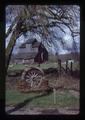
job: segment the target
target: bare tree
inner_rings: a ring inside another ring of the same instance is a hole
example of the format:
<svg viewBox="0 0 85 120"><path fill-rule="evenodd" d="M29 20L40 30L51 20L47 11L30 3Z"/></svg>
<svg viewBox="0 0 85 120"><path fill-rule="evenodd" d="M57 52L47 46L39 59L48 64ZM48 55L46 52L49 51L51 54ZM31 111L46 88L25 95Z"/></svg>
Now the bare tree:
<svg viewBox="0 0 85 120"><path fill-rule="evenodd" d="M80 13L80 9L79 6L73 5L9 5L8 7L7 5L6 12L8 12L8 14L10 10L10 13L10 14L5 15L7 16L6 19L9 19L9 16L15 15L14 20L13 18L12 23L8 30L6 34L6 38L8 37L11 32L12 32L12 34L10 38L10 41L6 49L6 53L7 61L9 61L9 56L11 55L12 49L15 43L17 38L22 34L28 31L35 32L38 34L42 34L41 35L47 44L52 43L54 44L54 41L49 39L48 40L49 36L50 35L56 38L56 39L60 39L60 41L62 44L63 46L63 39L58 37L57 34L55 37L54 32L53 32L49 29L55 27L57 28L65 34L66 34L65 27L66 27L70 30L72 38L73 38L74 43L75 44L75 36L78 36L80 33L79 29L80 29L78 24L79 24L78 22L80 18L79 17ZM76 48L76 45L73 47Z"/></svg>

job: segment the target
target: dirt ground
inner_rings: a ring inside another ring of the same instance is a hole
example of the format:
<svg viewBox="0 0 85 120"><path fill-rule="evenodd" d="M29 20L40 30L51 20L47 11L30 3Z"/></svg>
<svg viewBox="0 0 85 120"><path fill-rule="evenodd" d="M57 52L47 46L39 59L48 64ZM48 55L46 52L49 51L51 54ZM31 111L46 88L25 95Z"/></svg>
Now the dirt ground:
<svg viewBox="0 0 85 120"><path fill-rule="evenodd" d="M59 108L51 108L53 107L49 108L45 108L35 107L37 108L33 107L35 108L23 108L18 110L11 113L9 114L14 115L68 115L68 114L72 115L70 114L74 115L75 113L75 115L79 114L79 109L75 109L63 108L57 107ZM13 109L13 107L6 107L6 111Z"/></svg>

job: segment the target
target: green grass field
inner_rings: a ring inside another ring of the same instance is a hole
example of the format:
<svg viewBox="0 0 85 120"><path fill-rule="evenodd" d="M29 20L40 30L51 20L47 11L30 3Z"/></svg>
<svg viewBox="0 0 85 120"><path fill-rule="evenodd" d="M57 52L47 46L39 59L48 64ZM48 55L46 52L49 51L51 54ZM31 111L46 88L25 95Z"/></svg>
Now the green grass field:
<svg viewBox="0 0 85 120"><path fill-rule="evenodd" d="M47 64L43 63L41 64L40 67L42 69L55 68L59 67L58 66L58 64L57 63L49 62L45 63ZM10 64L8 70L22 70L26 68L27 67L23 64L17 64L15 65L14 63L13 67L10 67ZM78 69L79 71L80 67L78 63L74 63L73 66L73 70ZM39 65L37 64L31 64L33 65L27 64L28 67L33 67L31 66L37 67ZM63 64L62 65L65 69L65 64ZM68 66L70 67L70 63Z"/></svg>
<svg viewBox="0 0 85 120"><path fill-rule="evenodd" d="M37 64L31 64L33 65L27 64L26 66L23 64L15 64L17 65L14 64L12 68L10 64L8 70L22 70L26 68L26 67L30 68L31 67L37 67L39 65ZM52 67L55 68L57 67L57 63L48 63L44 64L44 63L40 65L40 68L43 69L47 69Z"/></svg>
<svg viewBox="0 0 85 120"><path fill-rule="evenodd" d="M21 70L25 69L25 65L21 64L12 64L13 66L11 68L11 65L9 65L8 70Z"/></svg>
<svg viewBox="0 0 85 120"><path fill-rule="evenodd" d="M52 107L50 106L54 107L58 107L58 106L60 107L64 107L68 106L68 107L77 105L78 107L79 103L79 97L76 97L68 93L70 92L67 91L63 91L65 92L61 93L57 91L56 92L56 104L54 104L53 95L53 93L51 93L45 96L44 94L44 96L36 97L37 96L41 94L39 93L20 93L20 92L16 90L17 91L13 90L6 90L6 105L14 105L22 103L26 100L30 101L26 104L29 106L33 106L44 107Z"/></svg>

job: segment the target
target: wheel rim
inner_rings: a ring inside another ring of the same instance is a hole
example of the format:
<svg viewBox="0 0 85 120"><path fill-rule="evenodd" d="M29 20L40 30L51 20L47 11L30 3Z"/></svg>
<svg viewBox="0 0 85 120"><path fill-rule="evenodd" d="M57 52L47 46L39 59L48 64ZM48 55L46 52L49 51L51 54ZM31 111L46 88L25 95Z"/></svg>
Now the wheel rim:
<svg viewBox="0 0 85 120"><path fill-rule="evenodd" d="M31 88L35 88L39 87L42 81L43 77L42 73L38 70L30 70L28 71L27 71L25 75L25 79L28 84L30 84Z"/></svg>

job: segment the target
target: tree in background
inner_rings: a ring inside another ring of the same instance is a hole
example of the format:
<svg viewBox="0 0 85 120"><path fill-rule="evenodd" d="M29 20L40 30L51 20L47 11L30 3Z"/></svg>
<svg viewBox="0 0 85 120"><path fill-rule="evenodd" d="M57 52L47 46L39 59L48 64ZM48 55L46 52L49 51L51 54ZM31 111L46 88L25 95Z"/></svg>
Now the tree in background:
<svg viewBox="0 0 85 120"><path fill-rule="evenodd" d="M6 49L6 60L7 66L8 66L11 54L17 38L24 34L28 31L39 34L42 38L43 39L42 43L44 42L49 46L53 44L54 46L58 44L55 43L54 37L64 48L70 49L68 47L63 40L63 35L59 36L58 37L59 32L63 31L62 32L62 34L66 34L68 29L70 31L69 33L71 36L73 40L73 49L75 52L77 48L76 43L76 37L79 36L80 32L80 28L79 24L80 18L80 7L76 5L10 5L6 7L6 22L11 22L11 24L7 32L6 33L6 41L8 37L9 37L10 41ZM56 27L56 35L53 29L53 27ZM8 36L10 36L11 33L11 37Z"/></svg>

